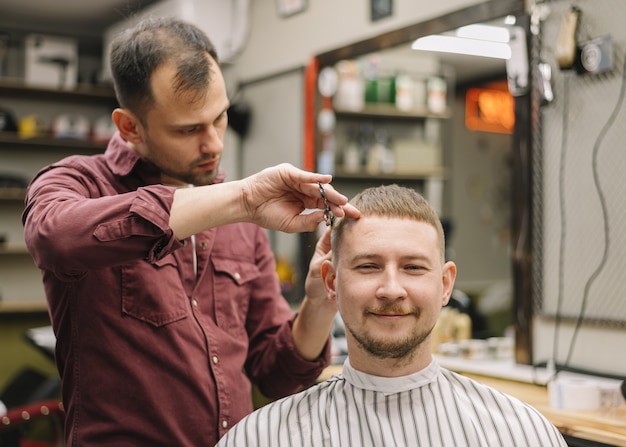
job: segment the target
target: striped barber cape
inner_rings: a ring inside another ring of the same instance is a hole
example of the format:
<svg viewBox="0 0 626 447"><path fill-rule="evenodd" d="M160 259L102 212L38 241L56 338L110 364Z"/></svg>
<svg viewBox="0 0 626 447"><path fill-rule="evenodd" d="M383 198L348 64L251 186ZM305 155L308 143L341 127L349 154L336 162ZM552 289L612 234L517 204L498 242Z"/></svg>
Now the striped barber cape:
<svg viewBox="0 0 626 447"><path fill-rule="evenodd" d="M559 431L535 409L519 400L469 378L443 368L434 360L423 370L408 376L391 378L374 376L355 370L346 359L342 373L299 393L266 405L245 418L232 428L218 443L217 447L299 447L303 446L364 447L411 446L440 447L540 447L567 446Z"/></svg>

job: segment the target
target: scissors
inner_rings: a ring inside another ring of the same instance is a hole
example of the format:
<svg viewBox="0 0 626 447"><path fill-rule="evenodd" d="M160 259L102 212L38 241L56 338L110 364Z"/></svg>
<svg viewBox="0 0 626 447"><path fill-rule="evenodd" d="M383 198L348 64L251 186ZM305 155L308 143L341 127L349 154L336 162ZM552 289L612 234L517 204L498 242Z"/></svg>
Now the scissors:
<svg viewBox="0 0 626 447"><path fill-rule="evenodd" d="M318 182L320 193L324 203L324 219L326 226L330 226L332 227L335 221L335 217L331 210L329 203L326 196L324 188L321 182Z"/></svg>

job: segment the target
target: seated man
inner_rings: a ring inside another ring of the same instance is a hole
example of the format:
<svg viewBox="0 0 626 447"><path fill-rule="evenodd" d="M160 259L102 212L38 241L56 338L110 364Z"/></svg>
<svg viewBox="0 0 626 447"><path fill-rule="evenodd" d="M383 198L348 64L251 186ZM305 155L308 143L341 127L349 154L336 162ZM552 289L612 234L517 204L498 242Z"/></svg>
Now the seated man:
<svg viewBox="0 0 626 447"><path fill-rule="evenodd" d="M434 209L415 191L395 185L365 189L350 202L362 213L360 219L344 218L332 230L332 261L324 261L322 275L329 299L336 302L346 328L348 355L341 374L299 393L264 406L235 425L219 442L218 446L397 446L529 446L566 446L564 439L556 428L534 408L503 393L439 366L431 355L431 334L440 310L449 300L456 278L456 265L444 260L444 237L440 221Z"/></svg>

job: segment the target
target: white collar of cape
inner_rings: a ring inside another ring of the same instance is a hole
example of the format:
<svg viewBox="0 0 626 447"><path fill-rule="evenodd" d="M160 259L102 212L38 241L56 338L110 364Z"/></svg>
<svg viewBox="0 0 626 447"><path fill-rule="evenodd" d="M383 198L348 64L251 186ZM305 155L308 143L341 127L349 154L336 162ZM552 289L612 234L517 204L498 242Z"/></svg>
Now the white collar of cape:
<svg viewBox="0 0 626 447"><path fill-rule="evenodd" d="M347 382L353 386L362 389L380 392L388 395L390 394L399 393L421 387L437 380L440 370L440 366L433 358L427 367L415 373L409 375L396 377L385 377L368 374L357 370L352 367L348 359L345 360L343 367L342 374Z"/></svg>

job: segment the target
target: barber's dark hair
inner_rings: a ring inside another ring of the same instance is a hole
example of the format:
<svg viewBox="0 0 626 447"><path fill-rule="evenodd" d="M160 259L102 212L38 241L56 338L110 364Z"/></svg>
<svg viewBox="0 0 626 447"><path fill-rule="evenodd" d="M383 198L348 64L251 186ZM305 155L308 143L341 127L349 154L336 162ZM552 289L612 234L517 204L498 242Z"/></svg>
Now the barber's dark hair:
<svg viewBox="0 0 626 447"><path fill-rule="evenodd" d="M166 62L175 64L178 72L173 87L177 92L193 93L199 95L203 94L210 81L211 63L208 54L218 63L218 56L214 46L206 34L196 26L176 18L148 18L115 36L110 47L110 62L117 99L121 107L129 109L142 120L147 110L155 102L150 82L153 71ZM201 99L200 95L193 99Z"/></svg>
<svg viewBox="0 0 626 447"><path fill-rule="evenodd" d="M411 219L429 224L434 227L437 233L442 262L445 262L445 237L441 221L436 211L424 197L413 189L395 184L366 188L349 201L360 211L361 217L373 216ZM347 218L341 218L333 228L331 236L331 241L334 263L338 258L342 236L346 228L355 219ZM403 237L400 233L397 237Z"/></svg>

